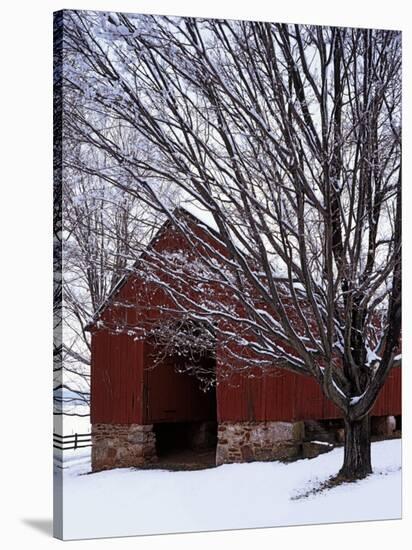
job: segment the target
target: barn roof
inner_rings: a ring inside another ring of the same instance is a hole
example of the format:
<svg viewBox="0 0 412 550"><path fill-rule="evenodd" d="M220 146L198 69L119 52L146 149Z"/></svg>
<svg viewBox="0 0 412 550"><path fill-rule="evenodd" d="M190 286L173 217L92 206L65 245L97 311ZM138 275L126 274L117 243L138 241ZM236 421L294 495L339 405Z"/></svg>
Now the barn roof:
<svg viewBox="0 0 412 550"><path fill-rule="evenodd" d="M133 265L133 267L137 267L143 255L161 239L167 229L174 224L173 218L187 218L199 225L206 227L217 239L219 236L218 229L212 214L201 208L185 202L182 206L176 207L169 217L161 226L149 242L144 251L142 251L139 257ZM113 288L106 298L94 313L91 319L84 330L90 330L96 324L104 310L109 306L114 297L127 282L133 273L132 268L130 271L124 274Z"/></svg>

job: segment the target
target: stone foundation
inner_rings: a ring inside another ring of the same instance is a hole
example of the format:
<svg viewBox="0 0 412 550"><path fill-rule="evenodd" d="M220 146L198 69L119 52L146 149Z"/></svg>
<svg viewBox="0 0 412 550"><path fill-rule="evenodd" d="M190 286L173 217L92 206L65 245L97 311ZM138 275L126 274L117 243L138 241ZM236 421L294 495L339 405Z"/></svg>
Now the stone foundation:
<svg viewBox="0 0 412 550"><path fill-rule="evenodd" d="M218 439L216 457L216 464L243 462L277 460L286 460L299 457L302 453L302 444L304 437L304 422L226 422L218 424Z"/></svg>
<svg viewBox="0 0 412 550"><path fill-rule="evenodd" d="M333 443L344 443L344 430L337 424L318 427L318 422L272 422L223 422L218 425L216 456L216 464L277 460L289 460L303 457L310 458L333 448ZM126 424L92 424L92 472L121 467L141 467L155 463L158 458L156 452L156 436L152 425ZM185 428L185 436L188 449L199 450L213 447L216 435L216 425L212 422L196 422ZM395 416L383 416L371 418L372 435L391 436L397 427Z"/></svg>
<svg viewBox="0 0 412 550"><path fill-rule="evenodd" d="M340 431L343 427L343 419L324 419L322 420L308 420L304 421L305 429L305 441L309 442L318 441L333 444L339 441L340 435Z"/></svg>
<svg viewBox="0 0 412 550"><path fill-rule="evenodd" d="M156 441L152 425L126 424L92 424L92 471L94 472L108 469L126 467L137 467L155 462L157 459L155 443Z"/></svg>
<svg viewBox="0 0 412 550"><path fill-rule="evenodd" d="M302 453L301 458L315 458L321 454L331 451L334 447L333 443L330 443L318 441L310 441L308 442L304 442L302 446Z"/></svg>

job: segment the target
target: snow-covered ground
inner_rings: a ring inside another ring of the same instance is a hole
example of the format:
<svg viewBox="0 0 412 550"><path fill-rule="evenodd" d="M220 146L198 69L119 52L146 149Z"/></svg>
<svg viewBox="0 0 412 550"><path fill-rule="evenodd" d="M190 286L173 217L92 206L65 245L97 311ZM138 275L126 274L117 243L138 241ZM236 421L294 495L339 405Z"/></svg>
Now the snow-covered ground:
<svg viewBox="0 0 412 550"><path fill-rule="evenodd" d="M70 435L76 433L86 434L91 432L90 416L81 417L77 416L69 416L65 415L63 418L63 429L62 431L64 435Z"/></svg>
<svg viewBox="0 0 412 550"><path fill-rule="evenodd" d="M86 434L91 432L91 426L90 422L89 407L77 405L74 407L70 407L69 411L81 416L67 414L54 416L54 432L63 435L71 435L75 433Z"/></svg>
<svg viewBox="0 0 412 550"><path fill-rule="evenodd" d="M197 471L181 471L120 469L86 475L90 470L90 449L65 452L64 485L64 538L68 539L161 533L261 527L318 523L401 518L401 440L389 440L372 444L374 474L359 482L344 485L300 499L296 497L309 491L338 471L342 461L342 447L311 460L302 460L287 464L275 462L222 465L216 468Z"/></svg>

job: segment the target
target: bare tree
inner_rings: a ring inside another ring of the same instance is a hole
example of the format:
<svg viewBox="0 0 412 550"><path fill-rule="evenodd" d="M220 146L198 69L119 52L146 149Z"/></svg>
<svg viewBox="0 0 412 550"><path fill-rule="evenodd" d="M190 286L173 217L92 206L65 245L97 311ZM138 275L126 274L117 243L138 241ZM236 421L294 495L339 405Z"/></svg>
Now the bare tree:
<svg viewBox="0 0 412 550"><path fill-rule="evenodd" d="M327 397L341 409L345 424L345 454L340 476L359 479L371 472L369 413L391 369L398 364L401 323L401 103L401 41L399 32L375 30L94 13L68 12L66 16L65 46L82 69L68 61L65 67L65 84L82 105L82 114L67 118L67 127L92 148L111 159L110 171L94 163L82 167L171 219L191 244L189 258L151 252L138 269L147 275L160 270L168 277L158 278L179 312L218 332L220 340L226 343L227 368L234 354L246 364L266 369L283 368L314 377ZM180 190L179 196L196 204L212 221L205 227L222 251L192 229L191 222L164 202L158 188L166 182ZM113 124L124 133L142 138L133 148L128 140L113 139L107 129ZM202 301L182 291L190 278L192 288L202 289ZM219 300L207 290L212 283L220 289ZM188 333L176 330L179 346Z"/></svg>
<svg viewBox="0 0 412 550"><path fill-rule="evenodd" d="M108 124L104 114L99 109L86 112L77 94L66 85L59 72L55 77L55 148L55 262L56 328L55 363L54 371L55 413L88 417L90 401L90 338L86 328L95 311L101 306L134 264L142 249L159 226L158 214L140 202L130 193L126 194L108 183L108 178L99 177L99 173L109 174L112 161L102 150L97 151L89 135L86 140L76 132L76 128L61 123L66 119L81 120L92 119L94 124L99 123L105 128L105 136L127 147L136 137L129 131L124 131L120 125ZM66 63L70 62L77 71L85 70L81 60L60 41L56 41L56 66L64 73ZM57 35L61 35L65 20L57 17L55 27ZM96 168L95 172L85 169L91 166Z"/></svg>

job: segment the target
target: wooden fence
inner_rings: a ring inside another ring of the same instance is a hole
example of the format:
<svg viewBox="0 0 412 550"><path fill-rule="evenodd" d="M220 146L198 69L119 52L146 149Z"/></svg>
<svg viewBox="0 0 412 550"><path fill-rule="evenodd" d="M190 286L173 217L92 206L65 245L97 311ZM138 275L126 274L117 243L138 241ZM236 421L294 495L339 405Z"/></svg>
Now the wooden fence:
<svg viewBox="0 0 412 550"><path fill-rule="evenodd" d="M92 443L91 442L91 433L83 434L76 433L74 434L62 436L62 435L55 433L53 435L53 447L60 450L69 450L81 448L90 447Z"/></svg>

